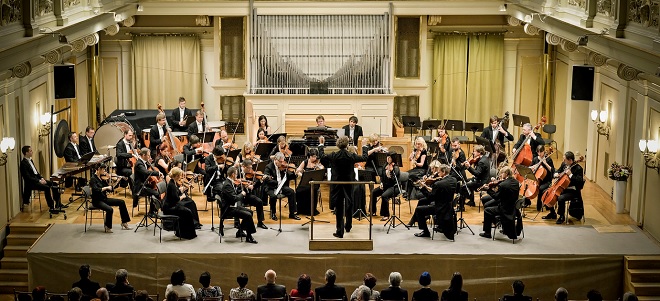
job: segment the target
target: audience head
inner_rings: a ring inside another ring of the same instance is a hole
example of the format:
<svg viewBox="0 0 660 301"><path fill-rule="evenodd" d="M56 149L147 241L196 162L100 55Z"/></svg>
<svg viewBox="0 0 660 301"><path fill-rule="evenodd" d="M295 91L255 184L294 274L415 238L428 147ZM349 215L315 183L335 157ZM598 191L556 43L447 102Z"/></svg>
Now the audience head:
<svg viewBox="0 0 660 301"><path fill-rule="evenodd" d="M450 286L449 289L451 290L458 291L462 290L463 281L462 274L461 276L460 272L455 272L452 277L450 282Z"/></svg>
<svg viewBox="0 0 660 301"><path fill-rule="evenodd" d="M359 288L358 286L357 296L357 300L360 301L366 301L370 300L371 296L371 290L369 287L365 286L360 286Z"/></svg>
<svg viewBox="0 0 660 301"><path fill-rule="evenodd" d="M335 283L336 279L336 274L334 270L330 269L328 269L325 273L325 279L327 283L331 285Z"/></svg>
<svg viewBox="0 0 660 301"><path fill-rule="evenodd" d="M123 269L118 269L120 270L117 270L115 275L116 283L126 283L127 281L128 274L127 270Z"/></svg>
<svg viewBox="0 0 660 301"><path fill-rule="evenodd" d="M248 275L244 273L241 273L236 279L239 286L240 287L242 288L246 286L248 282Z"/></svg>
<svg viewBox="0 0 660 301"><path fill-rule="evenodd" d="M79 271L79 275L81 279L86 279L90 277L91 275L91 270L89 265L88 264L84 264L80 266Z"/></svg>
<svg viewBox="0 0 660 301"><path fill-rule="evenodd" d="M424 271L420 276L419 281L420 285L425 286L427 286L431 284L431 275L428 273L430 272Z"/></svg>
<svg viewBox="0 0 660 301"><path fill-rule="evenodd" d="M137 290L136 293L134 300L137 301L153 301L153 299L149 296L147 291L145 290ZM156 300L159 301L161 300Z"/></svg>
<svg viewBox="0 0 660 301"><path fill-rule="evenodd" d="M400 273L398 272L391 272L389 276L389 282L391 287L399 287L402 281L402 277Z"/></svg>
<svg viewBox="0 0 660 301"><path fill-rule="evenodd" d="M622 301L638 301L638 297L632 292L628 291L630 292L626 292L623 296Z"/></svg>
<svg viewBox="0 0 660 301"><path fill-rule="evenodd" d="M297 285L297 289L300 294L305 295L306 295L310 292L311 288L311 279L309 275L305 274L301 274L298 279Z"/></svg>
<svg viewBox="0 0 660 301"><path fill-rule="evenodd" d="M568 299L568 293L566 289L562 287L559 287L556 291L555 296L555 300L558 301L567 301Z"/></svg>
<svg viewBox="0 0 660 301"><path fill-rule="evenodd" d="M377 282L377 278L372 274L370 273L366 273L364 277L364 285L371 289L373 289L375 286Z"/></svg>
<svg viewBox="0 0 660 301"><path fill-rule="evenodd" d="M49 297L49 301L64 301L64 297L61 295L53 295Z"/></svg>
<svg viewBox="0 0 660 301"><path fill-rule="evenodd" d="M167 292L166 299L164 300L169 301L178 301L178 295L176 291L173 290L168 293Z"/></svg>
<svg viewBox="0 0 660 301"><path fill-rule="evenodd" d="M81 298L83 294L81 289L77 287L75 287L73 288L67 292L67 300L70 301L79 301Z"/></svg>
<svg viewBox="0 0 660 301"><path fill-rule="evenodd" d="M174 271L171 276L171 284L174 286L179 285L183 285L186 279L184 272L180 269Z"/></svg>
<svg viewBox="0 0 660 301"><path fill-rule="evenodd" d="M32 300L35 301L42 301L46 300L46 288L43 286L38 286L34 288L32 292Z"/></svg>
<svg viewBox="0 0 660 301"><path fill-rule="evenodd" d="M271 269L269 269L265 274L265 280L269 283L275 283L277 276L275 271Z"/></svg>
<svg viewBox="0 0 660 301"><path fill-rule="evenodd" d="M598 290L594 289L591 289L587 294L587 299L590 301L603 301L603 298L601 294Z"/></svg>
<svg viewBox="0 0 660 301"><path fill-rule="evenodd" d="M204 288L209 287L210 283L211 277L210 273L206 271L201 274L199 278L199 282Z"/></svg>
<svg viewBox="0 0 660 301"><path fill-rule="evenodd" d="M515 295L523 294L525 286L523 282L520 280L515 280L512 284L513 291Z"/></svg>
<svg viewBox="0 0 660 301"><path fill-rule="evenodd" d="M108 301L109 299L109 293L107 289L105 288L101 288L96 291L96 293L97 297L102 301Z"/></svg>

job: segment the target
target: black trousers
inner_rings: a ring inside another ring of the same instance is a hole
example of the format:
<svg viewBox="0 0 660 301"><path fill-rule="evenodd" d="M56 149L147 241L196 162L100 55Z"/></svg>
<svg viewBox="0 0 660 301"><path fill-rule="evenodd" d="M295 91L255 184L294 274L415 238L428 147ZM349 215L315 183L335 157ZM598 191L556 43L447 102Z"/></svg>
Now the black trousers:
<svg viewBox="0 0 660 301"><path fill-rule="evenodd" d="M137 207L138 205L140 196L150 196L155 197L155 198L160 200L160 195L156 190L149 187L144 186L140 189L136 189L136 190L132 192L133 198L133 207ZM150 211L151 213L151 208Z"/></svg>
<svg viewBox="0 0 660 301"><path fill-rule="evenodd" d="M407 223L411 225L413 224L420 221L418 218L417 214L414 213L418 211L416 210L421 207L432 205L434 203L427 197L424 198L422 198L419 200L414 212L409 223ZM427 214L425 216L429 215L431 214Z"/></svg>
<svg viewBox="0 0 660 301"><path fill-rule="evenodd" d="M419 229L424 231L425 232L429 232L425 216L431 216L431 218L435 218L435 216L437 213L438 209L432 204L429 205L426 205L418 206L415 210L413 217L413 221L417 220Z"/></svg>
<svg viewBox="0 0 660 301"><path fill-rule="evenodd" d="M225 211L222 214L223 218L237 218L241 220L240 225L242 230L249 234L256 233L256 228L252 216L253 215L252 211L246 208L242 207L227 207L222 209Z"/></svg>
<svg viewBox="0 0 660 301"><path fill-rule="evenodd" d="M566 202L572 200L579 199L581 200L581 192L573 189L565 189L560 195L557 199L557 213L560 217L564 217L566 212ZM550 208L551 213L555 213L554 208Z"/></svg>
<svg viewBox="0 0 660 301"><path fill-rule="evenodd" d="M288 199L289 209L289 216L292 216L297 213L297 205L295 195L295 191L291 188L287 186L283 186L281 190L280 189L280 194L284 195ZM269 202L271 214L275 214L276 212L277 195L275 195L275 189L269 189L267 193L269 197Z"/></svg>
<svg viewBox="0 0 660 301"><path fill-rule="evenodd" d="M389 206L388 201L394 197L399 194L399 190L394 186L386 189L385 190L380 187L376 187L372 192L371 197L371 204L370 208L372 214L377 212L375 209L378 197L381 197L381 202L380 215L384 217L390 217Z"/></svg>
<svg viewBox="0 0 660 301"><path fill-rule="evenodd" d="M126 223L130 221L130 219L125 202L122 200L111 198L109 198L104 201L92 201L93 206L99 208L105 212L105 223L104 223L107 228L112 228L113 210L112 206L119 207L120 214L122 223Z"/></svg>
<svg viewBox="0 0 660 301"><path fill-rule="evenodd" d="M263 208L264 204L262 200L258 197L252 193L248 193L245 197L243 201L244 203L243 205L255 206L257 213L257 219L259 223L263 222L264 220L264 210Z"/></svg>
<svg viewBox="0 0 660 301"><path fill-rule="evenodd" d="M543 195L547 189L551 186L552 182L550 181L551 182L544 183L539 186L539 193L537 199L537 205L536 207L537 211L541 211L543 206L543 202L542 199Z"/></svg>
<svg viewBox="0 0 660 301"><path fill-rule="evenodd" d="M46 201L49 208L53 209L57 203L57 205L61 205L60 199L60 195L58 187L54 182L46 180L46 184L42 184L38 182L30 185L25 185L22 196L23 200L23 204L29 204L31 195L33 190L43 191L45 196Z"/></svg>
<svg viewBox="0 0 660 301"><path fill-rule="evenodd" d="M459 204L461 208L464 207L465 200L466 198L473 203L476 190L476 189L483 185L478 181L476 179L472 178L459 190L460 192ZM468 193L468 187L470 191L469 195Z"/></svg>
<svg viewBox="0 0 660 301"><path fill-rule="evenodd" d="M351 199L353 189L353 185L341 184L335 184L330 193L330 198L334 200L335 202L336 229L336 233L342 236L345 229L349 231L352 227L352 214L353 202Z"/></svg>
<svg viewBox="0 0 660 301"><path fill-rule="evenodd" d="M499 206L492 206L490 207L486 207L484 210L484 218L483 231L486 233L490 233L492 226L492 225L495 220L495 216L500 215L504 213L500 208Z"/></svg>

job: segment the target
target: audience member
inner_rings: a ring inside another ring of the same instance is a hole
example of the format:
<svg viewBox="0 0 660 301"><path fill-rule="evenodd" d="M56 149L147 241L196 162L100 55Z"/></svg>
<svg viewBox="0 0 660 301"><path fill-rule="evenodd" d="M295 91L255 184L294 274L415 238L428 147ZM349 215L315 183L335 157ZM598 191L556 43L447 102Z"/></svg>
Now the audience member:
<svg viewBox="0 0 660 301"><path fill-rule="evenodd" d="M314 298L314 293L311 289L311 277L306 274L301 274L298 279L297 283L297 287L291 290L290 295L290 297L301 298Z"/></svg>
<svg viewBox="0 0 660 301"><path fill-rule="evenodd" d="M533 299L532 298L528 296L524 296L523 294L525 286L523 282L520 280L516 280L512 283L513 295L509 295L507 294L502 297L502 301L530 301Z"/></svg>
<svg viewBox="0 0 660 301"><path fill-rule="evenodd" d="M319 301L322 299L338 299L347 300L347 296L345 288L341 286L335 285L336 279L336 274L334 270L328 269L325 273L325 277L326 283L324 286L318 287L315 290L316 300Z"/></svg>
<svg viewBox="0 0 660 301"><path fill-rule="evenodd" d="M72 289L67 292L67 300L70 301L80 301L83 295L83 294L82 290L78 287L73 287Z"/></svg>
<svg viewBox="0 0 660 301"><path fill-rule="evenodd" d="M459 272L455 272L452 277L449 288L443 291L441 297L441 301L468 301L468 294L466 291L462 290L463 280L462 276Z"/></svg>
<svg viewBox="0 0 660 301"><path fill-rule="evenodd" d="M137 301L154 301L149 295L147 291L145 290L138 290L136 292L134 300Z"/></svg>
<svg viewBox="0 0 660 301"><path fill-rule="evenodd" d="M368 287L364 285L362 285L356 289L357 296L356 301L365 301L372 300L371 289Z"/></svg>
<svg viewBox="0 0 660 301"><path fill-rule="evenodd" d="M166 293L166 297L164 301L178 301L179 297L176 291L173 290Z"/></svg>
<svg viewBox="0 0 660 301"><path fill-rule="evenodd" d="M133 293L134 289L130 284L128 280L128 271L124 269L120 269L116 271L115 277L116 281L114 284L110 283L106 285L108 292L112 294L120 294Z"/></svg>
<svg viewBox="0 0 660 301"><path fill-rule="evenodd" d="M408 294L407 290L401 288L400 286L402 281L402 275L398 272L392 272L389 276L389 281L390 285L388 288L384 289L380 292L380 299L385 300L401 300L408 301Z"/></svg>
<svg viewBox="0 0 660 301"><path fill-rule="evenodd" d="M373 300L378 300L380 295L381 294L377 291L372 289L376 286L377 281L376 277L372 274L370 273L366 273L363 280L363 284L358 287L353 293L352 293L350 301L354 301L358 299L359 290L363 287L367 287L370 291L370 299Z"/></svg>
<svg viewBox="0 0 660 301"><path fill-rule="evenodd" d="M43 286L38 286L34 288L32 292L32 300L35 301L45 301L46 299L46 288Z"/></svg>
<svg viewBox="0 0 660 301"><path fill-rule="evenodd" d="M18 301L32 301L32 298L29 293L18 293L17 300Z"/></svg>
<svg viewBox="0 0 660 301"><path fill-rule="evenodd" d="M99 288L96 292L96 296L102 301L109 301L109 293L107 289L105 288Z"/></svg>
<svg viewBox="0 0 660 301"><path fill-rule="evenodd" d="M251 299L255 301L256 297L252 290L249 289L245 287L247 285L248 281L248 275L243 273L241 273L237 278L237 282L239 286L236 288L232 288L230 291L230 299Z"/></svg>
<svg viewBox="0 0 660 301"><path fill-rule="evenodd" d="M204 272L200 275L199 282L202 286L197 292L197 301L201 301L205 298L210 297L220 297L222 294L221 288L217 286L210 286L211 277L209 272Z"/></svg>
<svg viewBox="0 0 660 301"><path fill-rule="evenodd" d="M626 292L623 296L622 301L638 301L638 297L632 292L628 291L630 292Z"/></svg>
<svg viewBox="0 0 660 301"><path fill-rule="evenodd" d="M587 294L587 300L590 301L603 301L603 298L601 294L598 290L594 289L591 289Z"/></svg>
<svg viewBox="0 0 660 301"><path fill-rule="evenodd" d="M171 284L168 284L165 293L166 297L172 290L176 292L179 298L187 298L191 300L196 300L196 294L194 289L192 285L184 283L186 279L184 272L180 269L173 272L171 276Z"/></svg>
<svg viewBox="0 0 660 301"><path fill-rule="evenodd" d="M86 296L92 297L96 295L97 290L101 288L99 283L90 280L91 274L91 269L88 264L84 264L80 266L79 271L80 280L72 284L72 288L77 287L81 289L83 294Z"/></svg>
<svg viewBox="0 0 660 301"><path fill-rule="evenodd" d="M429 287L431 283L431 277L429 273L425 271L420 275L419 282L422 287L413 293L413 300L436 301L440 299L437 292L433 290Z"/></svg>
<svg viewBox="0 0 660 301"><path fill-rule="evenodd" d="M259 301L263 298L281 298L286 297L287 293L286 292L286 286L277 284L275 282L277 278L276 272L272 270L268 270L264 277L267 283L263 285L260 285L257 289L257 300Z"/></svg>
<svg viewBox="0 0 660 301"><path fill-rule="evenodd" d="M568 293L566 289L562 287L559 287L556 291L555 296L555 300L558 301L568 301Z"/></svg>
<svg viewBox="0 0 660 301"><path fill-rule="evenodd" d="M49 301L65 301L64 296L59 294L55 295L51 295L49 298Z"/></svg>

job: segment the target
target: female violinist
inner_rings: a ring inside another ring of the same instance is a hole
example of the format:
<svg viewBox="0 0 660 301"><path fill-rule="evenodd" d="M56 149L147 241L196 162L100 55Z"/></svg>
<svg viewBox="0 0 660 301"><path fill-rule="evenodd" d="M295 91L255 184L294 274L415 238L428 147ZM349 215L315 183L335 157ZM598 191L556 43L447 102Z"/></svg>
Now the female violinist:
<svg viewBox="0 0 660 301"><path fill-rule="evenodd" d="M165 174L169 173L169 166L171 161L169 158L169 148L165 145L162 144L158 146L155 159L154 160L155 164L154 164L157 169L158 169L160 173Z"/></svg>
<svg viewBox="0 0 660 301"><path fill-rule="evenodd" d="M265 130L261 128L259 128L257 132L257 139L255 143L255 148L257 147L259 143L270 143L272 142L268 140L268 137Z"/></svg>
<svg viewBox="0 0 660 301"><path fill-rule="evenodd" d="M367 155L368 159L365 165L365 169L370 171L377 172L375 169L378 164L376 156L376 153L387 153L388 150L380 143L380 135L374 133L367 138L363 139L362 154Z"/></svg>
<svg viewBox="0 0 660 301"><path fill-rule="evenodd" d="M546 153L544 145L538 145L536 149L537 156L533 158L531 169L536 175L539 169L545 169L546 174L541 180L537 177L539 188L539 193L537 199L537 211L541 211L543 206L542 197L546 190L551 186L552 182L552 175L554 175L555 171L554 165L551 157Z"/></svg>
<svg viewBox="0 0 660 301"><path fill-rule="evenodd" d="M263 130L264 132L264 136L267 136L270 132L271 134L271 128L268 124L267 117L264 115L260 115L258 119L259 126L258 128ZM258 133L257 134L258 136Z"/></svg>
<svg viewBox="0 0 660 301"><path fill-rule="evenodd" d="M438 143L438 152L436 155L437 160L444 164L449 164L449 154L451 147L451 140L447 133L443 125L439 125L437 129L437 136L433 138L433 141Z"/></svg>
<svg viewBox="0 0 660 301"><path fill-rule="evenodd" d="M415 182L422 178L422 176L426 174L428 168L427 159L426 161L427 153L427 145L423 137L419 137L415 139L414 148L413 152L410 153L409 159L413 168L408 171L409 175L408 193L409 197Z"/></svg>
<svg viewBox="0 0 660 301"><path fill-rule="evenodd" d="M273 148L270 154L271 161L278 152L283 154L284 155L286 160L288 161L288 158L292 155L292 151L289 148L288 144L286 140L286 137L282 136L280 136L277 141L277 146Z"/></svg>
<svg viewBox="0 0 660 301"><path fill-rule="evenodd" d="M253 150L254 148L251 142L247 141L246 141L241 149L241 151L238 155L238 162L241 162L247 159L247 160L251 160L252 162L256 162L260 161L256 158Z"/></svg>
<svg viewBox="0 0 660 301"><path fill-rule="evenodd" d="M173 168L170 172L170 181L167 185L167 193L162 209L164 214L169 214L179 216L179 226L175 233L177 237L188 239L192 239L197 236L195 230L201 228L201 223L200 225L196 207L193 207L194 203L185 193L189 189L183 184L184 178L184 172L179 168Z"/></svg>
<svg viewBox="0 0 660 301"><path fill-rule="evenodd" d="M399 167L395 163L393 157L394 153L387 153L387 164L382 169L381 184L372 191L371 198L371 215L376 215L376 211L375 211L377 199L380 195L381 199L381 205L380 210L381 220L384 221L388 219L390 215L388 201L399 194L399 187L397 184L400 174Z"/></svg>
<svg viewBox="0 0 660 301"><path fill-rule="evenodd" d="M316 208L317 199L313 200L314 204L311 204L311 194L309 185L298 185L296 189L296 199L298 206L298 213L302 215L317 215L320 213ZM318 157L318 149L313 148L308 151L308 158L301 163L296 170L296 175L301 179L304 172L318 170L326 168L321 163ZM318 195L319 186L315 186L315 191L314 195Z"/></svg>
<svg viewBox="0 0 660 301"><path fill-rule="evenodd" d="M112 228L113 210L111 206L119 207L119 210L121 218L121 226L122 230L131 230L127 223L131 221L124 201L117 199L107 197L107 192L113 190L112 186L107 183L110 176L107 172L107 168L104 164L100 164L96 168L95 172L89 182L92 193L92 205L106 212L104 225L105 233L112 233Z"/></svg>

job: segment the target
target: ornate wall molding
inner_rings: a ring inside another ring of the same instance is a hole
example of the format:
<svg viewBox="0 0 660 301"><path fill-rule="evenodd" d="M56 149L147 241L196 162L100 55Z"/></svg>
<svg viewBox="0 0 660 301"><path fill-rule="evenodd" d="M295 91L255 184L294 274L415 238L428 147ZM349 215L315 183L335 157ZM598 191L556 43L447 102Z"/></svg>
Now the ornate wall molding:
<svg viewBox="0 0 660 301"><path fill-rule="evenodd" d="M108 35L112 36L116 35L119 31L119 25L117 24L113 24L104 29L105 33Z"/></svg>
<svg viewBox="0 0 660 301"><path fill-rule="evenodd" d="M600 54L596 52L590 52L588 56L589 61L595 66L599 66L598 67L605 65L609 59L609 58Z"/></svg>
<svg viewBox="0 0 660 301"><path fill-rule="evenodd" d="M562 40L560 44L561 48L565 51L572 52L576 50L577 50L578 45L570 41L566 40Z"/></svg>
<svg viewBox="0 0 660 301"><path fill-rule="evenodd" d="M135 17L133 16L131 16L126 19L122 21L123 26L128 27L130 27L134 25L135 23Z"/></svg>
<svg viewBox="0 0 660 301"><path fill-rule="evenodd" d="M528 23L524 25L524 32L529 35L538 35L540 31L540 29L539 28L532 25Z"/></svg>
<svg viewBox="0 0 660 301"><path fill-rule="evenodd" d="M562 40L562 38L554 34L547 32L545 38L547 43L555 46L560 44Z"/></svg>
<svg viewBox="0 0 660 301"><path fill-rule="evenodd" d="M0 26L5 26L22 20L22 4L20 0L4 0L0 2Z"/></svg>
<svg viewBox="0 0 660 301"><path fill-rule="evenodd" d="M45 54L44 57L48 63L53 64L54 64L58 63L61 59L61 53L59 49L55 49Z"/></svg>
<svg viewBox="0 0 660 301"><path fill-rule="evenodd" d="M72 42L69 44L72 46L72 50L75 52L81 52L85 50L87 46L87 45L84 40L85 39L80 39Z"/></svg>
<svg viewBox="0 0 660 301"><path fill-rule="evenodd" d="M93 33L83 38L84 41L87 46L92 46L98 43L100 38L99 37L98 33Z"/></svg>
<svg viewBox="0 0 660 301"><path fill-rule="evenodd" d="M18 64L12 68L12 76L18 78L23 78L30 74L32 70L32 68L30 62L25 62Z"/></svg>
<svg viewBox="0 0 660 301"><path fill-rule="evenodd" d="M660 8L660 0L630 0L628 3L628 21L639 24L643 26L657 29L659 28Z"/></svg>
<svg viewBox="0 0 660 301"><path fill-rule="evenodd" d="M509 15L507 15L507 23L511 26L518 26L522 24L522 21L516 18Z"/></svg>
<svg viewBox="0 0 660 301"><path fill-rule="evenodd" d="M629 81L636 80L641 72L638 70L632 67L628 66L624 64L620 64L618 68L617 69L617 73L618 77L627 81Z"/></svg>

